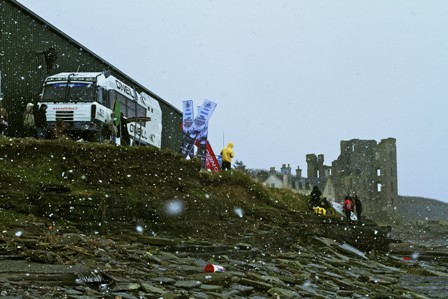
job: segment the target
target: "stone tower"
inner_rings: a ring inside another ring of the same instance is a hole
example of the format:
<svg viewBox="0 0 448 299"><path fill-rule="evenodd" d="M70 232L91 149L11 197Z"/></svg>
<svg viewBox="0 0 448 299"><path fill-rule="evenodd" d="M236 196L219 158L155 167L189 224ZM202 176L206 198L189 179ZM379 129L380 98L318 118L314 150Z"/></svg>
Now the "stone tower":
<svg viewBox="0 0 448 299"><path fill-rule="evenodd" d="M323 179L332 171L330 171L328 166L324 166L324 155L320 153L317 157L315 154L307 154L306 156L307 168L307 175L309 179L315 179L319 178Z"/></svg>
<svg viewBox="0 0 448 299"><path fill-rule="evenodd" d="M301 179L302 177L302 170L299 165L296 170L296 177L297 179Z"/></svg>
<svg viewBox="0 0 448 299"><path fill-rule="evenodd" d="M382 139L379 144L374 140L364 140L354 139L347 141L340 141L341 153L338 158L332 164L332 177L337 201L341 201L348 194L352 195L356 192L363 204L363 210L365 214L376 219L385 218L392 215L394 210L394 206L398 196L397 185L397 174L396 141L394 138Z"/></svg>
<svg viewBox="0 0 448 299"><path fill-rule="evenodd" d="M381 212L385 212L388 214L392 214L397 203L398 193L397 164L396 138L391 138L381 140L376 149L376 186L377 197L381 202Z"/></svg>
<svg viewBox="0 0 448 299"><path fill-rule="evenodd" d="M307 169L307 175L308 179L312 179L317 178L318 169L317 156L314 154L308 154L306 155Z"/></svg>

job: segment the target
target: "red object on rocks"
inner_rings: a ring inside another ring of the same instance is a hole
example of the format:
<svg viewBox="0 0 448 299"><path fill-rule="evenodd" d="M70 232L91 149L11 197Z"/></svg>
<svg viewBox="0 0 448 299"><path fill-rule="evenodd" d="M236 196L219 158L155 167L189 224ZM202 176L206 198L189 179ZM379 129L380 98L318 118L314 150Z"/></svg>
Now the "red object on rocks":
<svg viewBox="0 0 448 299"><path fill-rule="evenodd" d="M207 272L211 273L216 272L225 272L225 271L224 267L217 265L213 265L215 264L208 263L205 267L204 271Z"/></svg>

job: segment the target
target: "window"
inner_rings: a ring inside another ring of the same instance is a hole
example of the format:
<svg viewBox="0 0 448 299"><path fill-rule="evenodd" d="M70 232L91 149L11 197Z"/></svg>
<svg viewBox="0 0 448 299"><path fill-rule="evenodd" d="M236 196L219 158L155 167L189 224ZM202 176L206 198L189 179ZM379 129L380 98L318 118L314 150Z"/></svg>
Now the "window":
<svg viewBox="0 0 448 299"><path fill-rule="evenodd" d="M142 106L138 104L137 105L137 116L141 117L142 116L146 116L146 109Z"/></svg>
<svg viewBox="0 0 448 299"><path fill-rule="evenodd" d="M57 83L46 85L44 91L42 99L44 101L51 101L58 102L56 101L67 102L93 102L95 95L95 90L92 83Z"/></svg>
<svg viewBox="0 0 448 299"><path fill-rule="evenodd" d="M99 103L104 105L108 107L109 106L107 102L107 94L103 88L98 87L96 93L96 101Z"/></svg>
<svg viewBox="0 0 448 299"><path fill-rule="evenodd" d="M120 101L121 106L120 107L120 111L128 118L137 117L141 117L146 116L146 108L142 106L133 100L132 100L113 90L112 89L109 93L110 101L113 104L116 100ZM141 122L138 124L144 127L146 126L146 122Z"/></svg>
<svg viewBox="0 0 448 299"><path fill-rule="evenodd" d="M127 113L126 115L128 118L132 117L136 117L136 103L127 99L126 104L127 109Z"/></svg>

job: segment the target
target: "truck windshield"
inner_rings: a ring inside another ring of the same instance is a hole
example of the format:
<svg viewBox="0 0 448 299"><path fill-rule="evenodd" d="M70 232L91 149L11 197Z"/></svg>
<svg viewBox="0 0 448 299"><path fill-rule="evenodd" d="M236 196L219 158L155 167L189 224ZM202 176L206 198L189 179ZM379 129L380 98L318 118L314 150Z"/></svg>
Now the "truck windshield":
<svg viewBox="0 0 448 299"><path fill-rule="evenodd" d="M95 94L94 87L92 83L69 83L67 87L67 83L57 83L53 84L49 84L45 86L42 101L63 102L93 102Z"/></svg>

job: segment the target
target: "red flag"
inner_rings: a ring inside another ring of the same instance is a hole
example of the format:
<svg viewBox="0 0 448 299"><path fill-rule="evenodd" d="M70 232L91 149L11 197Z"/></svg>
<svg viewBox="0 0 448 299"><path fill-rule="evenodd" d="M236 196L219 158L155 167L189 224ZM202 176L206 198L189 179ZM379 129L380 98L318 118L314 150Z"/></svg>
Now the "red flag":
<svg viewBox="0 0 448 299"><path fill-rule="evenodd" d="M221 170L218 162L215 155L209 142L207 140L206 147L206 169L209 169L214 172L218 172Z"/></svg>
<svg viewBox="0 0 448 299"><path fill-rule="evenodd" d="M214 172L220 172L221 170L218 160L217 160L212 148L210 144L207 139L206 144L206 169L209 169ZM195 145L197 146L199 145L199 141L197 140L196 139Z"/></svg>

